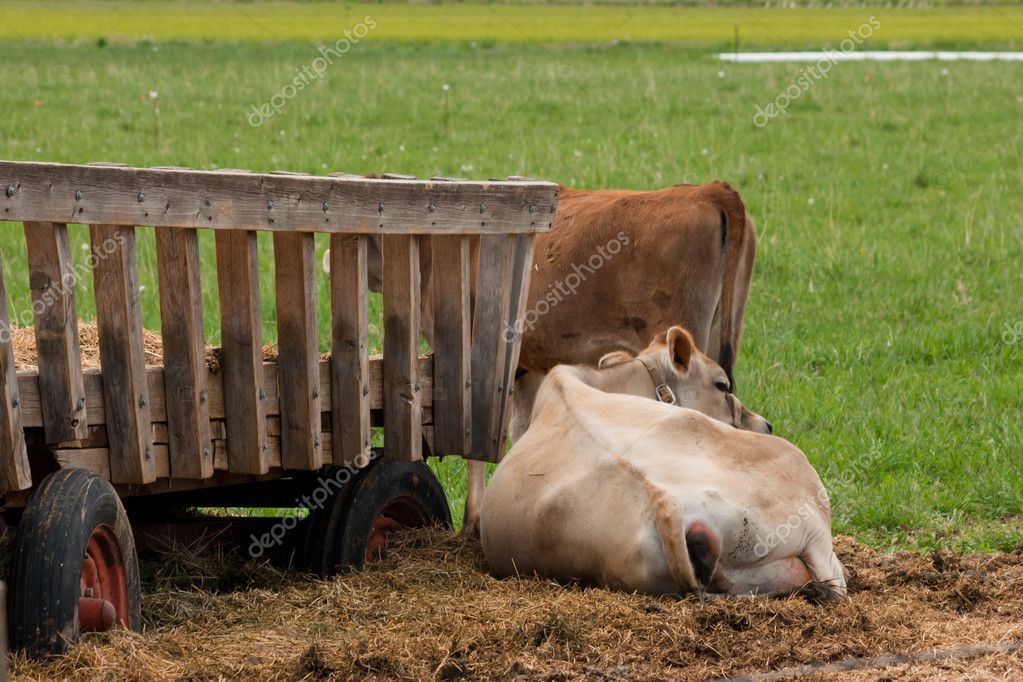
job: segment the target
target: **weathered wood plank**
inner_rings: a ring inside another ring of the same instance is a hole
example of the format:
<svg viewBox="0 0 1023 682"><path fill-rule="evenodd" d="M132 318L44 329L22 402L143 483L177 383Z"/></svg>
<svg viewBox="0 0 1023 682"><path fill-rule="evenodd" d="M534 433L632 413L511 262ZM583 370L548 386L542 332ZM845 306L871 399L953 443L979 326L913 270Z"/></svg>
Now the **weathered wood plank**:
<svg viewBox="0 0 1023 682"><path fill-rule="evenodd" d="M264 379L261 345L261 322L259 298L259 270L256 233L248 231L217 232L216 239L216 253L221 325L224 405L229 447L229 469L234 473L263 474L269 470L265 412L267 389Z"/></svg>
<svg viewBox="0 0 1023 682"><path fill-rule="evenodd" d="M0 491L15 491L27 489L32 485L31 475L22 423L19 384L15 369L6 295L3 278L2 265L0 265Z"/></svg>
<svg viewBox="0 0 1023 682"><path fill-rule="evenodd" d="M153 460L151 422L142 328L135 232L134 227L111 225L90 225L91 248L97 256L93 271L95 296L97 301L97 322L103 379L106 389L103 393L107 428L111 454L111 480L116 483L139 484L149 483L157 479Z"/></svg>
<svg viewBox="0 0 1023 682"><path fill-rule="evenodd" d="M202 311L201 276L197 233L193 230L169 228L156 230L157 260L160 296L161 330L164 352L165 405L171 470L176 478L207 478L213 475L212 443L210 431L208 374L205 362L205 340Z"/></svg>
<svg viewBox="0 0 1023 682"><path fill-rule="evenodd" d="M388 236L382 238L383 272L384 375L383 380L384 406L384 439L385 455L391 459L414 461L422 458L422 402L421 383L418 374L418 353L420 322L420 268L418 240L415 236Z"/></svg>
<svg viewBox="0 0 1023 682"><path fill-rule="evenodd" d="M23 426L27 428L42 427L38 374L34 371L20 371L17 375ZM90 427L104 425L106 415L104 406L102 374L99 369L85 369L86 398ZM148 366L147 371L147 382L150 394L150 412L152 421L157 423L166 421L164 368L160 366ZM383 368L382 356L376 355L368 359L368 380L364 385L369 387L368 401L370 410L379 410L383 408L382 374ZM209 400L209 413L212 420L225 420L225 398L222 372L215 373L209 372L207 379L210 391ZM267 387L265 406L265 414L270 417L279 415L276 384L278 375L276 362L263 362L264 383ZM433 360L431 355L421 355L419 359L418 375L421 379L423 408L432 405L432 393ZM329 383L332 370L329 361L321 360L319 364L320 386ZM324 391L321 396L321 410L325 413L331 412L332 400L329 392Z"/></svg>
<svg viewBox="0 0 1023 682"><path fill-rule="evenodd" d="M338 466L354 464L364 466L368 463L371 441L370 408L372 383L370 377L368 352L368 274L367 237L332 235L330 247L331 350L331 364L332 430L334 434L332 453L333 463Z"/></svg>
<svg viewBox="0 0 1023 682"><path fill-rule="evenodd" d="M503 373L500 385L504 385L504 391L500 393L495 422L500 425L498 458L503 457L510 416L510 402L514 390L515 374L518 366L522 334L521 319L526 309L533 257L535 240L533 235L514 235L507 238L513 242L513 261L511 269L511 286L507 311L501 321L501 327L504 332L504 339L507 344Z"/></svg>
<svg viewBox="0 0 1023 682"><path fill-rule="evenodd" d="M314 470L322 464L320 430L320 395L316 311L315 268L315 246L313 233L274 233L278 343L278 388L280 407L282 462L285 469Z"/></svg>
<svg viewBox="0 0 1023 682"><path fill-rule="evenodd" d="M515 243L509 236L488 236L481 237L478 269L473 329L472 352L472 446L470 458L493 462L497 462L501 455L503 427L501 411L506 390L510 389L505 383L505 369L510 337L515 331L506 329L505 323L510 304L512 291L512 267L514 263Z"/></svg>
<svg viewBox="0 0 1023 682"><path fill-rule="evenodd" d="M54 456L62 468L82 468L93 472L111 481L110 463L115 459L109 447L96 447L94 448L66 449L58 449L53 451ZM151 456L154 472L154 481L158 479L167 479L170 475L170 467L168 446L164 444L153 444Z"/></svg>
<svg viewBox="0 0 1023 682"><path fill-rule="evenodd" d="M0 218L5 220L65 222L72 216L78 222L224 230L243 229L378 234L437 233L446 234L533 232L551 229L558 186L548 182L441 182L421 180L302 176L174 169L147 169L0 161Z"/></svg>
<svg viewBox="0 0 1023 682"><path fill-rule="evenodd" d="M432 276L434 280L433 318L434 382L433 399L436 406L434 425L434 453L445 455L466 455L471 447L471 372L470 245L468 236L441 237L432 237Z"/></svg>
<svg viewBox="0 0 1023 682"><path fill-rule="evenodd" d="M66 224L60 223L25 222L24 227L28 255L29 278L33 307L40 385L47 398L42 407L45 434L48 444L84 438L87 428L84 381L82 374L75 297L77 278L72 260Z"/></svg>

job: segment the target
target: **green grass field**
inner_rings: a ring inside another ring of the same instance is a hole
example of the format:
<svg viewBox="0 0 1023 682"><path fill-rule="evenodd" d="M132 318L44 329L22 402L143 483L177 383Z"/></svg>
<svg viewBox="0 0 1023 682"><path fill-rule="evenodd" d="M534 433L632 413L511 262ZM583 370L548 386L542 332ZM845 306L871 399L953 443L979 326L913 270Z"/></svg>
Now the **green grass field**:
<svg viewBox="0 0 1023 682"><path fill-rule="evenodd" d="M320 22L313 5L288 6L288 22L281 5L146 3L99 4L76 16L60 3L0 5L1 158L304 171L393 172L485 178L524 173L574 186L646 188L724 178L740 190L757 225L760 247L737 369L741 398L807 453L832 492L836 530L880 546L1006 548L1023 545L1023 338L1007 332L1023 326L1023 165L1019 124L1023 111L1023 63L841 63L763 128L755 127L752 116L800 76L800 64L725 65L691 46L686 28L641 11L644 43L614 42L614 23L557 23L546 7L342 5ZM787 11L789 34L764 28L764 44L822 46L875 13L890 44L930 46L938 39L895 31L906 14L878 10ZM370 12L380 26L260 127L249 126L248 115L318 56L315 39L335 33ZM949 45L1011 46L1023 38L1019 8L935 10ZM29 303L20 226L2 223L0 249L14 317L27 321ZM733 11L698 10L693 31L706 48L730 41ZM141 248L145 326L159 327L152 242L147 235ZM273 336L272 270L267 247L263 295L267 336ZM460 503L459 463L439 464L456 508ZM205 288L207 327L216 342L216 288L212 277ZM82 317L91 318L94 305L87 285L80 299ZM274 35L260 34L242 13L254 14ZM536 28L529 39L519 36L518 21ZM87 243L84 228L73 229L76 245ZM204 255L212 262L211 238L204 235ZM434 31L444 42L416 43Z"/></svg>

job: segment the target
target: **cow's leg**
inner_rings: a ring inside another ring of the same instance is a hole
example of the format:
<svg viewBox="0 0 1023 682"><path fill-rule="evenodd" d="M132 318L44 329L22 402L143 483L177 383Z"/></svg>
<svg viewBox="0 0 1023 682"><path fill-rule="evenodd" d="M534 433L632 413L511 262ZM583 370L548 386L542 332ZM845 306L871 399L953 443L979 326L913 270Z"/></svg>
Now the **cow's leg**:
<svg viewBox="0 0 1023 682"><path fill-rule="evenodd" d="M734 290L731 346L734 360L738 353L741 333L745 309L747 304L756 252L756 237L754 225L751 217L747 215L746 220L747 232L743 241L742 253L737 276L737 280L734 284Z"/></svg>
<svg viewBox="0 0 1023 682"><path fill-rule="evenodd" d="M485 463L473 460L467 460L467 486L465 504L461 534L473 537L479 537L479 526L481 505L485 489Z"/></svg>
<svg viewBox="0 0 1023 682"><path fill-rule="evenodd" d="M811 544L804 552L801 558L813 579L816 596L825 601L834 601L845 597L847 593L847 587L845 570L835 554L829 536L826 541L819 541Z"/></svg>

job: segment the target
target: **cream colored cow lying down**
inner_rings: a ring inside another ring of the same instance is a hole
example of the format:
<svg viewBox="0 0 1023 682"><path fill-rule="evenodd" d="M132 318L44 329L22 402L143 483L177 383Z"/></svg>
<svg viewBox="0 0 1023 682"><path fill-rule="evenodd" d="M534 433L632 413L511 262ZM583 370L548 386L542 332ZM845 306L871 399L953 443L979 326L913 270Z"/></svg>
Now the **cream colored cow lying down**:
<svg viewBox="0 0 1023 682"><path fill-rule="evenodd" d="M491 570L500 577L537 574L561 580L578 580L624 590L660 594L692 591L764 595L808 589L819 598L836 599L846 594L844 572L832 548L828 497L817 475L799 448L767 433L769 426L720 387L725 372L695 348L689 334L676 326L636 359L613 357L602 361L603 369L563 366L553 369L536 395L531 423L496 470L482 505L481 540ZM665 400L670 393L684 396L676 405L649 399L658 394ZM701 410L682 408L688 402Z"/></svg>

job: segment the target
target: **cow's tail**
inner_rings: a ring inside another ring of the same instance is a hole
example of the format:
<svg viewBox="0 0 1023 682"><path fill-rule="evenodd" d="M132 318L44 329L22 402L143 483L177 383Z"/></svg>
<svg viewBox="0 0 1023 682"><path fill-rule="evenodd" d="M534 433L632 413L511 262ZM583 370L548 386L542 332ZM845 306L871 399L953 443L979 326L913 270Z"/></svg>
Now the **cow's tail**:
<svg viewBox="0 0 1023 682"><path fill-rule="evenodd" d="M682 512L677 503L666 492L659 490L651 490L651 503L653 507L655 524L659 539L673 579L682 592L695 592L701 589L689 554L686 539L686 533Z"/></svg>
<svg viewBox="0 0 1023 682"><path fill-rule="evenodd" d="M735 311L739 274L742 263L744 243L748 237L745 207L738 193L725 182L714 183L717 203L721 214L722 246L724 253L724 263L723 278L719 308L720 316L720 341L718 362L725 371L734 392L735 386L733 371L737 349L738 330L735 329Z"/></svg>

